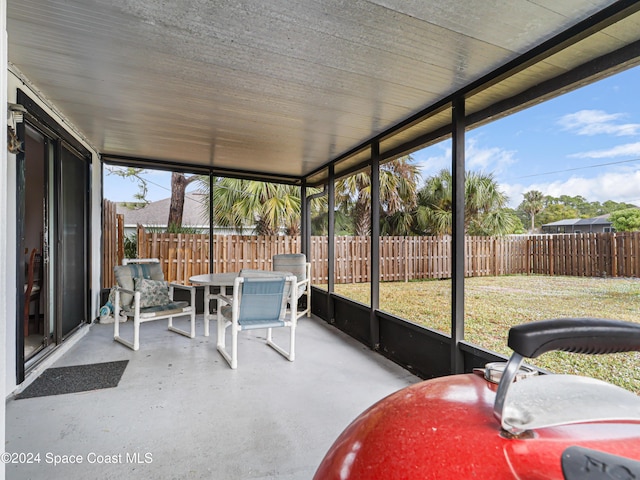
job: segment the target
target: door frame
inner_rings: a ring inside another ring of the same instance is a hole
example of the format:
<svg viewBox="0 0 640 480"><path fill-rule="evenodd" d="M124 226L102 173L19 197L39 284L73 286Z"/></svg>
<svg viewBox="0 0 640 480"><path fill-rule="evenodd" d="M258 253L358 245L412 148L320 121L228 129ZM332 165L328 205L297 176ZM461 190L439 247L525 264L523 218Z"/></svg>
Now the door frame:
<svg viewBox="0 0 640 480"><path fill-rule="evenodd" d="M82 323L62 337L60 317L61 307L60 274L55 268L51 273L49 262L51 249L55 249L53 254L57 257L61 235L58 226L60 216L59 191L61 185L59 176L62 145L86 163L86 183L83 187L86 208L85 215L86 227L84 269L86 288L86 293L83 299L86 323L90 323L91 271L91 182L92 155L89 150L55 120L41 107L23 91L17 88L17 103L25 107L24 120L15 127L20 140L25 141L26 123L46 137L45 145L50 144L53 155L53 161L48 160L45 165L47 181L42 194L46 198L47 210L44 220L48 232L43 243L43 275L50 280L47 292L41 293L50 300L45 305L45 322L49 322L53 315L54 321L52 348L45 348L27 368L25 363L23 322L24 308L24 298L23 289L19 289L16 324L16 383L20 384L24 381L26 373L42 361L78 329ZM25 220L25 152L20 152L16 157L17 166L16 191L16 258L18 263L16 271L17 285L24 286L25 274L22 264L24 250ZM52 197L56 200L52 206L49 201ZM53 197L48 189L53 185ZM53 310L47 307L53 305Z"/></svg>

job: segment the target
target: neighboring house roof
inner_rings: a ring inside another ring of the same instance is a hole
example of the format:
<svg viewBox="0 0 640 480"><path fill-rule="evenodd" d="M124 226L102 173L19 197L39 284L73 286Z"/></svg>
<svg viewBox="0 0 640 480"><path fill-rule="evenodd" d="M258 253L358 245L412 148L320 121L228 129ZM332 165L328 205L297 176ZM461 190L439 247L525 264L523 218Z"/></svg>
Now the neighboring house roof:
<svg viewBox="0 0 640 480"><path fill-rule="evenodd" d="M609 225L612 223L609 219L610 214L607 214L599 216L585 219L575 218L577 219L565 219L550 223L542 225L544 227L551 226L592 225L598 225L600 224Z"/></svg>
<svg viewBox="0 0 640 480"><path fill-rule="evenodd" d="M580 219L565 219L554 222L541 225L544 227L549 226L564 226L575 225L578 221L579 223Z"/></svg>
<svg viewBox="0 0 640 480"><path fill-rule="evenodd" d="M129 208L121 203L117 203L117 214L124 214L124 223L127 227L139 224L152 227L166 227L169 212L170 202L170 198L166 198L158 201L148 203L144 207L135 209ZM182 225L186 227L208 227L208 211L205 211L204 203L205 195L197 193L186 193L183 214L183 220Z"/></svg>

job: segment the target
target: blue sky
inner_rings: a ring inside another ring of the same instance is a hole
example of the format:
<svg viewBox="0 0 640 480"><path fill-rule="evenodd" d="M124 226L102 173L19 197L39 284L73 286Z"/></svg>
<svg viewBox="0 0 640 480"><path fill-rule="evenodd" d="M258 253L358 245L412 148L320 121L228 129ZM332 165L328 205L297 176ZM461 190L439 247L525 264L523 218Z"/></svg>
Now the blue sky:
<svg viewBox="0 0 640 480"><path fill-rule="evenodd" d="M105 166L103 180L104 198L112 201L121 202L132 202L137 200L133 196L139 192L137 180L130 178L124 178L108 173L108 167ZM142 176L147 182L148 192L146 196L148 201L155 201L171 197L171 191L170 187L171 179L171 172L152 170L147 170Z"/></svg>
<svg viewBox="0 0 640 480"><path fill-rule="evenodd" d="M637 91L640 80L640 67L636 67L593 84L487 125L467 132L466 153L467 170L472 170L493 173L500 187L510 197L510 206L515 208L522 200L522 193L536 189L547 195L580 195L591 201L612 200L640 205L640 97ZM451 142L447 141L412 154L425 177L451 166ZM104 193L106 198L116 201L131 201L138 188L135 182L112 175L105 175ZM149 183L148 201L170 197L170 173L155 171L145 175Z"/></svg>
<svg viewBox="0 0 640 480"><path fill-rule="evenodd" d="M537 189L546 195L580 195L591 201L612 200L640 205L640 99L636 91L640 83L640 68L634 68L495 122L467 132L465 152L467 169L493 174L501 188L510 198L510 206L515 207L522 201L524 192ZM425 177L450 166L451 142L447 141L412 154Z"/></svg>

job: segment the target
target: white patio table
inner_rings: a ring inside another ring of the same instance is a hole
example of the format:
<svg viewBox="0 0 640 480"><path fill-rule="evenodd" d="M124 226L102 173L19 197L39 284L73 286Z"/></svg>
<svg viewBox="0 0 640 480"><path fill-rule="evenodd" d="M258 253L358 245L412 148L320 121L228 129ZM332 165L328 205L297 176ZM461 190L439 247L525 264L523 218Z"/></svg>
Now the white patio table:
<svg viewBox="0 0 640 480"><path fill-rule="evenodd" d="M210 302L215 299L216 294L213 293L213 287L219 287L221 295L226 295L226 287L233 287L234 281L238 274L238 272L228 272L226 273L221 273L205 274L193 276L189 279L192 284L205 286L204 297L204 336L209 336L209 322L212 318L213 314L210 311Z"/></svg>

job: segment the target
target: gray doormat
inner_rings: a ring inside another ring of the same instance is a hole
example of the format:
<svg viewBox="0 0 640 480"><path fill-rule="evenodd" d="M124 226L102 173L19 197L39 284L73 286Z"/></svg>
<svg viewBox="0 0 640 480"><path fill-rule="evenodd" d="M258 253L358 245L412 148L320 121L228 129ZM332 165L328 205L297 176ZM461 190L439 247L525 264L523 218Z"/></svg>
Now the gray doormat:
<svg viewBox="0 0 640 480"><path fill-rule="evenodd" d="M128 360L72 366L52 368L46 370L31 384L23 391L16 395L16 399L28 398L81 392L100 389L116 387L128 363Z"/></svg>

